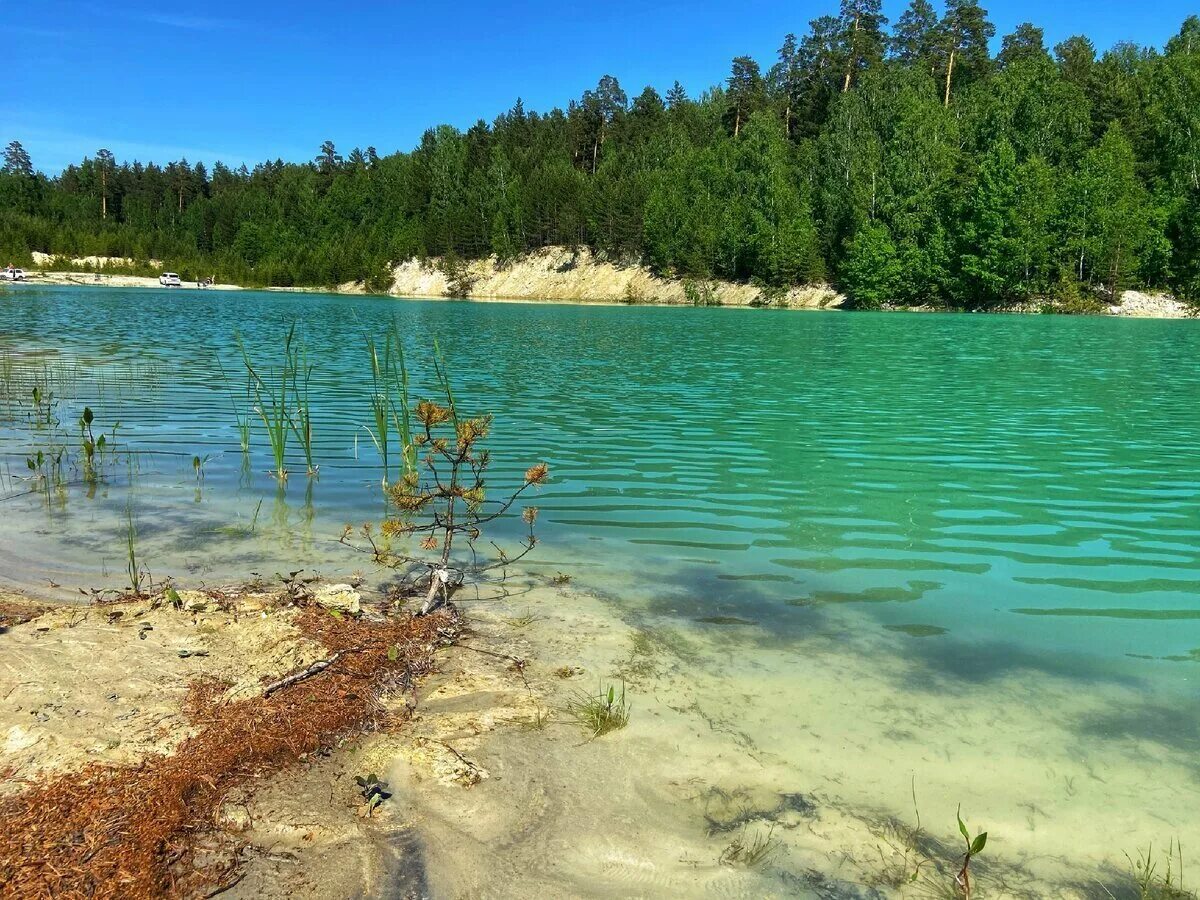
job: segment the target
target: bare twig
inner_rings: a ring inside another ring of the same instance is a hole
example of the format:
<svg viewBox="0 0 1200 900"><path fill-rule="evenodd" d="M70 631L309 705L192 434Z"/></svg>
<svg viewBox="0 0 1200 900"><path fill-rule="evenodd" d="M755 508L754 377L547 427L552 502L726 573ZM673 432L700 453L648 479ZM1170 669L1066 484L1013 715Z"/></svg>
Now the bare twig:
<svg viewBox="0 0 1200 900"><path fill-rule="evenodd" d="M338 651L327 659L319 660L302 670L291 674L270 684L264 690L263 695L264 699L278 690L288 687L312 677L327 669L347 653L354 652L359 652L361 648Z"/></svg>

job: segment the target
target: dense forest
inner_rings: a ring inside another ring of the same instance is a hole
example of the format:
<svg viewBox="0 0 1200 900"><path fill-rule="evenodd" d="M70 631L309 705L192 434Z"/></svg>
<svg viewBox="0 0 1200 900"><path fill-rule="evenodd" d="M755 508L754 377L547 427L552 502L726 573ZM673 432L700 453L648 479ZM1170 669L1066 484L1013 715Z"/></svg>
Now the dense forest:
<svg viewBox="0 0 1200 900"><path fill-rule="evenodd" d="M754 281L768 288L821 280L834 282L863 307L889 302L979 307L1045 296L1079 300L1134 286L1170 288L1185 298L1200 298L1200 19L1191 16L1162 50L1121 43L1100 54L1086 36L1073 36L1048 50L1041 29L1023 23L991 53L995 29L975 0L948 0L940 15L927 0L914 0L890 26L877 0L843 0L839 14L816 18L802 37L788 34L770 66L739 56L724 84L692 96L678 81L664 96L649 86L632 98L611 75L562 109L534 113L519 101L490 125L482 119L465 132L446 125L429 129L413 152L381 156L372 148L342 154L328 141L311 163L264 162L252 168L116 161L105 149L51 178L38 172L17 140L8 145L0 178L0 255L28 263L30 251L161 259L191 277L207 273L246 284L327 285L352 279L386 286L390 263L417 256L510 258L546 245L586 246L617 262L642 262L661 274Z"/></svg>

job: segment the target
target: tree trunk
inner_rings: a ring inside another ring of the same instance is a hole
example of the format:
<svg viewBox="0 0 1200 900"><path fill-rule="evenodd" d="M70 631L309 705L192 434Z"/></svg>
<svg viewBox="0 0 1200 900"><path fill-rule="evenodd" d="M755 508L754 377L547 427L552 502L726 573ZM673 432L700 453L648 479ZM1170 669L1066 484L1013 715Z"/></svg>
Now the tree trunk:
<svg viewBox="0 0 1200 900"><path fill-rule="evenodd" d="M431 569L429 587L426 598L418 612L420 616L426 615L448 602L453 594L461 584L461 575L456 578L446 566L436 566Z"/></svg>
<svg viewBox="0 0 1200 900"><path fill-rule="evenodd" d="M737 138L739 134L740 128L740 104L735 111L735 128L734 137Z"/></svg>
<svg viewBox="0 0 1200 900"><path fill-rule="evenodd" d="M1110 283L1109 287L1110 303L1115 304L1119 302L1117 298L1117 290L1119 278L1122 246L1120 242L1118 242L1110 274Z"/></svg>
<svg viewBox="0 0 1200 900"><path fill-rule="evenodd" d="M956 52L956 47L952 47L948 62L945 84L944 97L944 106L948 107L950 101L952 72L953 70Z"/></svg>
<svg viewBox="0 0 1200 900"><path fill-rule="evenodd" d="M102 219L106 219L107 215L107 203L106 174L102 169L101 173L102 187Z"/></svg>
<svg viewBox="0 0 1200 900"><path fill-rule="evenodd" d="M857 37L859 25L859 17L856 15L854 19L849 58L844 78L842 93L848 92L851 82L851 78L856 59L856 53Z"/></svg>

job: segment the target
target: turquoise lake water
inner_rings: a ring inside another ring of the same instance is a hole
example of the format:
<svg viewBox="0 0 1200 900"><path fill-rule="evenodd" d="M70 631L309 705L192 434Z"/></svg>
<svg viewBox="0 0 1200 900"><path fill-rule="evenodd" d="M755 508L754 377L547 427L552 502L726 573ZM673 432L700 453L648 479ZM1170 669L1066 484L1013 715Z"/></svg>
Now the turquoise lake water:
<svg viewBox="0 0 1200 900"><path fill-rule="evenodd" d="M1200 748L1195 692L1200 666L1200 322L1033 316L841 313L417 301L312 294L19 287L0 293L0 341L14 394L40 373L57 385L60 417L69 436L84 403L94 408L98 431L120 421L114 444L137 455L112 463L98 491L73 483L54 499L28 492L26 457L49 440L28 421L25 397L10 397L0 435L2 482L0 580L23 588L121 586L126 504L136 513L142 555L155 575L206 583L305 566L340 576L362 563L335 542L344 524L381 519L380 462L367 430L371 384L364 334L381 335L393 317L405 337L416 395L432 394L430 350L435 335L449 360L460 408L497 415L492 446L498 488L539 459L550 463L552 480L538 498L541 545L527 567L540 577L564 572L632 618L677 622L736 646L792 652L808 634L848 615L911 664L918 680L979 685L1019 673L1061 680L1081 691L1145 690L1154 702L1141 710L1113 707L1092 733L1154 741L1181 757ZM286 488L276 486L264 429L256 422L248 465L240 452L227 384L239 395L245 373L233 337L239 333L256 362L274 361L292 321L311 361L318 479L309 479L294 440ZM200 482L193 471L193 456L207 457ZM1178 718L1164 712L1172 696L1183 706Z"/></svg>
<svg viewBox="0 0 1200 900"><path fill-rule="evenodd" d="M6 348L52 351L45 360L72 364L68 424L90 402L101 428L120 420L116 444L142 452L134 507L185 533L196 522L259 515L302 519L316 542L337 536L339 524L379 518L381 468L368 432L370 377L363 334L379 335L393 316L406 336L416 392L429 383L428 349L437 335L446 351L463 407L496 413L494 452L502 479L542 458L555 476L540 498L545 562L654 566L666 575L664 604L687 604L686 614L801 623L813 608L840 603L868 604L884 623L945 626L951 639L1081 654L1090 664L1124 666L1127 653L1179 656L1200 645L1200 322L955 315L811 314L764 311L460 303L296 294L21 287L0 299L0 327ZM235 332L263 366L277 358L283 330L294 320L315 366L312 391L319 476L310 486L294 439L289 483L279 504L265 431L257 424L247 480L219 357L237 394L244 383ZM68 502L65 519L86 518L91 539L105 539L104 514L125 506L123 466L103 498ZM239 576L243 546L198 548L188 564L214 576ZM0 444L6 464L18 475L35 443L24 428L7 428ZM31 528L45 518L39 503L8 501L9 520L26 515ZM191 459L210 455L198 504ZM73 554L72 563L86 571L100 561Z"/></svg>

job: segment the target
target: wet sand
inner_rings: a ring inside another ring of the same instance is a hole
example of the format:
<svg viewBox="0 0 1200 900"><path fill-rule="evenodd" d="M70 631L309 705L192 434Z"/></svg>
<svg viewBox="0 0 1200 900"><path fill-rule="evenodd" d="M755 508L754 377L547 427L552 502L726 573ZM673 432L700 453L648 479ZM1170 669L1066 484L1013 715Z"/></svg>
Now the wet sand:
<svg viewBox="0 0 1200 900"><path fill-rule="evenodd" d="M250 842L243 879L230 894L248 897L284 888L296 896L326 897L414 890L420 896L645 896L649 897L934 896L947 887L959 852L953 817L959 803L971 828L989 830L988 849L976 862L977 896L1077 897L1120 896L1128 867L1123 854L1190 834L1199 793L1187 729L1165 730L1158 740L1121 733L1121 710L1153 715L1165 701L1132 684L1097 684L1082 692L1076 681L1018 667L970 680L939 672L918 637L871 628L851 612L839 610L803 639L784 642L752 625L683 623L621 614L605 599L572 588L531 584L521 598L471 609L473 627L420 690L416 716L401 730L364 738L228 802L225 825ZM160 610L116 618L99 608L60 609L4 634L0 765L23 779L96 761L125 762L169 749L187 730L178 708L190 678L225 673L245 684L303 665L311 654L274 618ZM632 706L628 727L594 739L564 711L571 694L624 681ZM390 782L395 795L369 820L363 817L352 777L374 771ZM728 860L737 841L769 845L768 858L751 867ZM915 861L925 860L918 883L903 883ZM183 659L183 646L211 650L208 657ZM914 789L923 831L915 836Z"/></svg>

